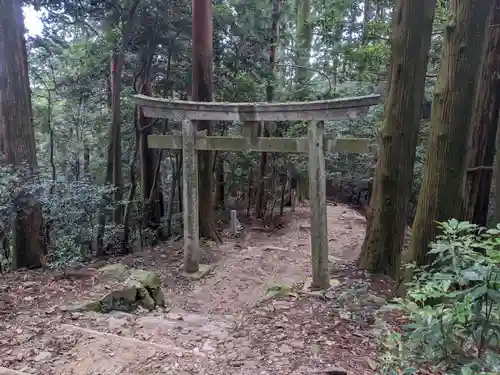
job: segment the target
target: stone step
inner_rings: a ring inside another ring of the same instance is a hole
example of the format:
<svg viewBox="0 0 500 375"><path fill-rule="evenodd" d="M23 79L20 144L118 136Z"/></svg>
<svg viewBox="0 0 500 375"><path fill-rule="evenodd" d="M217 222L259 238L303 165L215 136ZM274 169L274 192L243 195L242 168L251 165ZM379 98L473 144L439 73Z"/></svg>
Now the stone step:
<svg viewBox="0 0 500 375"><path fill-rule="evenodd" d="M183 353L186 351L181 348L177 347L173 345L164 344L160 344L152 342L129 337L122 336L106 332L99 331L78 326L74 325L66 324L62 324L59 329L69 332L73 332L78 334L87 335L89 339L96 338L101 338L104 340L117 340L118 342L134 346L138 346L151 347L159 350L164 351L171 353Z"/></svg>
<svg viewBox="0 0 500 375"><path fill-rule="evenodd" d="M36 368L22 369L30 373L57 375L92 375L96 374L117 375L162 375L172 370L178 361L188 361L194 363L198 363L205 358L195 352L183 349L174 345L160 344L91 329L69 324L61 324L56 329L57 334L74 336L78 338L74 346L42 363L38 363ZM4 374L0 371L0 375L26 375L19 372L8 372Z"/></svg>
<svg viewBox="0 0 500 375"><path fill-rule="evenodd" d="M166 338L170 338L182 343L190 342L193 343L203 343L197 346L201 349L207 340L214 342L223 341L227 339L234 325L232 319L224 316L205 316L191 313L180 310L174 310L161 316L147 316L139 317L134 321L135 328L143 333L151 336L152 341L161 343Z"/></svg>
<svg viewBox="0 0 500 375"><path fill-rule="evenodd" d="M144 341L169 346L173 345L189 350L206 348L212 346L216 343L226 340L235 326L235 319L231 316L210 314L204 315L193 313L180 309L173 309L168 312L156 312L145 315L138 315L122 312L112 312L108 314L87 313L81 314L73 320L80 326L90 329L116 334L122 337L130 337Z"/></svg>
<svg viewBox="0 0 500 375"><path fill-rule="evenodd" d="M15 370L3 367L0 366L0 375L32 375L30 374Z"/></svg>

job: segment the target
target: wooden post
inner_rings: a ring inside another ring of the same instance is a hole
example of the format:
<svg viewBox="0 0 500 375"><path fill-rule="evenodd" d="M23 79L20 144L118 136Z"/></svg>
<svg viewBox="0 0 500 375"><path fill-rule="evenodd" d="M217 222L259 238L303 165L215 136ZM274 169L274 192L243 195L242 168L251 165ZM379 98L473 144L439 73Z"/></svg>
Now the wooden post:
<svg viewBox="0 0 500 375"><path fill-rule="evenodd" d="M311 289L317 290L329 288L328 248L327 225L326 188L326 182L324 152L323 146L324 142L324 123L321 121L316 123L310 122L308 131L309 139L309 187L311 218L311 239L312 261L312 278Z"/></svg>
<svg viewBox="0 0 500 375"><path fill-rule="evenodd" d="M198 209L198 170L197 166L198 160L195 148L195 128L193 122L189 120L182 120L182 140L183 162L183 186L182 190L183 196L183 211L184 233L184 269L186 273L194 273L199 271L199 232Z"/></svg>

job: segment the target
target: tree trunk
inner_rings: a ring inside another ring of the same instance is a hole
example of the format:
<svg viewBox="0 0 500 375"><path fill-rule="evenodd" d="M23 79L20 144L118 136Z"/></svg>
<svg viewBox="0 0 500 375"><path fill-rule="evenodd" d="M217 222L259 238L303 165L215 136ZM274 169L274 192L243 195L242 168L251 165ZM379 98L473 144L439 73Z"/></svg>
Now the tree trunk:
<svg viewBox="0 0 500 375"><path fill-rule="evenodd" d="M309 85L309 69L308 71L312 41L311 7L311 0L297 0L297 34L296 38L297 42L296 59L297 70L295 94L297 100L304 100L307 98Z"/></svg>
<svg viewBox="0 0 500 375"><path fill-rule="evenodd" d="M372 18L372 14L373 10L372 7L371 0L364 0L363 19L363 27L362 44L365 45L368 43L369 37L369 24Z"/></svg>
<svg viewBox="0 0 500 375"><path fill-rule="evenodd" d="M490 17L489 28L487 29L485 45L472 115L470 128L467 161L467 171L464 200L465 218L474 223L486 227L488 216L488 211L495 153L495 142L499 118L500 100L500 0L495 0Z"/></svg>
<svg viewBox="0 0 500 375"><path fill-rule="evenodd" d="M182 157L179 157L179 154L176 154L175 159L170 156L170 158L172 169L172 173L171 186L168 197L167 201L166 220L166 235L169 239L172 235L172 226L173 208L173 204L175 199L176 193L176 188L178 185L178 180L181 179L182 165ZM178 194L181 194L180 190Z"/></svg>
<svg viewBox="0 0 500 375"><path fill-rule="evenodd" d="M367 213L367 228L366 235L358 262L359 266L373 272L395 276L399 269L399 261L406 226L407 204L409 198L420 122L420 104L423 100L425 80L436 0L403 0L398 2L394 13L392 27L392 58L389 72L388 93L385 104L385 120L379 136L379 148L372 195Z"/></svg>
<svg viewBox="0 0 500 375"><path fill-rule="evenodd" d="M105 177L105 183L114 185L118 189L114 196L115 202L120 201L122 196L121 189L121 138L120 134L121 118L121 78L124 62L124 57L130 35L134 17L140 0L134 0L129 10L127 19L122 32L122 42L119 53L120 54L112 56L110 87L111 94L110 101L112 112L112 119L109 136L107 155L107 163ZM106 218L106 208L111 198L105 193L100 202L96 240L96 256L104 256L104 246L103 239L105 230ZM122 220L121 211L121 203L114 213L114 219L116 224L120 224Z"/></svg>
<svg viewBox="0 0 500 375"><path fill-rule="evenodd" d="M83 168L84 178L87 182L90 182L91 177L90 172L90 149L89 147L85 145L84 148L84 155L83 153L84 160L84 164Z"/></svg>
<svg viewBox="0 0 500 375"><path fill-rule="evenodd" d="M25 31L22 10L22 3L18 0L0 0L0 52L0 65L2 69L0 76L0 121L3 125L3 134L5 138L3 142L6 163L16 166L26 179L29 185L37 167L35 136L32 120L31 97L29 82L26 46L24 36ZM12 269L24 267L32 268L42 266L44 255L46 251L46 242L44 237L41 205L30 194L24 194L15 200L16 212L13 228L13 246ZM24 164L28 166L27 170L23 168Z"/></svg>
<svg viewBox="0 0 500 375"><path fill-rule="evenodd" d="M405 263L415 261L417 265L427 264L432 259L428 255L429 245L436 237L436 221L443 221L453 218L458 219L462 216L465 160L472 108L472 101L475 91L485 32L485 26L491 4L490 0L451 0L449 8L450 22L446 27L440 68L433 98L425 170L412 232L412 242ZM400 294L404 294L404 284L411 276L411 272L407 271L400 281Z"/></svg>
<svg viewBox="0 0 500 375"><path fill-rule="evenodd" d="M274 98L274 87L276 83L275 71L276 69L276 54L279 35L280 0L273 0L273 8L271 34L269 56L269 64L270 74L266 88L266 99L268 102L272 102ZM268 153L266 152L261 153L260 168L260 177L256 203L256 217L262 217L262 211L264 208L265 184L265 178L268 161ZM269 137L270 135L269 131L265 123L261 121L259 132L264 137Z"/></svg>
<svg viewBox="0 0 500 375"><path fill-rule="evenodd" d="M496 140L496 147L495 166L494 168L495 178L495 222L500 224L500 131L497 131Z"/></svg>
<svg viewBox="0 0 500 375"><path fill-rule="evenodd" d="M193 47L192 64L193 100L208 102L212 101L212 67L213 47L212 4L210 0L192 0L192 7L193 16L192 31ZM212 177L213 153L210 151L198 151L199 185L199 221L200 235L211 239L217 242L221 242L221 239L216 230L215 214L213 204L213 188ZM208 136L212 135L212 125L211 121L198 121L197 126L198 130L206 130Z"/></svg>
<svg viewBox="0 0 500 375"><path fill-rule="evenodd" d="M114 216L114 221L116 225L122 224L122 206L121 202L123 197L122 186L121 144L121 81L124 64L126 48L127 49L137 8L139 4L140 0L134 0L129 9L128 16L122 28L122 41L118 53L113 54L111 61L111 97L112 119L110 132L110 136L113 140L112 157L112 164L113 168L112 179L113 185L115 189L114 194L115 207Z"/></svg>
<svg viewBox="0 0 500 375"><path fill-rule="evenodd" d="M225 206L225 183L224 162L221 156L219 158L215 173L216 173L216 179L217 183L216 192L216 207L222 210Z"/></svg>
<svg viewBox="0 0 500 375"><path fill-rule="evenodd" d="M124 55L120 53L118 55L114 54L111 61L112 102L112 112L111 135L113 140L112 157L112 181L114 189L114 201L115 205L114 216L114 221L116 225L122 224L122 203L121 203L123 195L122 188L122 183L121 146L121 76L123 68L124 59Z"/></svg>
<svg viewBox="0 0 500 375"><path fill-rule="evenodd" d="M144 201L143 210L143 225L148 228L157 229L160 225L162 213L160 206L161 196L157 184L154 184L156 173L156 166L159 161L159 154L156 150L149 148L147 138L153 133L152 128L152 120L145 117L140 109L138 111L138 121L140 136L139 145L141 168L141 181L142 193ZM156 47L155 45L144 52L142 59L143 60L140 72L136 78L135 87L136 92L148 96L152 96L152 90L149 78L151 63Z"/></svg>
<svg viewBox="0 0 500 375"><path fill-rule="evenodd" d="M130 188L127 200L125 207L123 221L124 228L122 241L126 252L131 254L130 239L130 220L132 212L132 202L135 196L137 185L137 180L135 171L136 169L137 155L139 150L140 136L139 122L138 121L140 117L139 112L140 111L138 107L136 107L136 119L134 120L135 136L134 145L130 162L129 166L130 184Z"/></svg>

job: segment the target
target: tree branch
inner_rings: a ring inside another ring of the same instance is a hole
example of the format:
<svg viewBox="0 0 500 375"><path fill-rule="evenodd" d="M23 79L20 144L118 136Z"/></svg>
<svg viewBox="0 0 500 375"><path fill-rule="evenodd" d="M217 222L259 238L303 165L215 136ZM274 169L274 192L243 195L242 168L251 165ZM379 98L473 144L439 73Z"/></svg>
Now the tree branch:
<svg viewBox="0 0 500 375"><path fill-rule="evenodd" d="M317 73L327 79L329 87L328 91L322 96L326 96L325 97L329 95L332 90L332 84L330 78L323 72L321 70L309 67L296 65L294 64L281 64L277 63L276 66L287 67L297 68L302 69L306 69Z"/></svg>

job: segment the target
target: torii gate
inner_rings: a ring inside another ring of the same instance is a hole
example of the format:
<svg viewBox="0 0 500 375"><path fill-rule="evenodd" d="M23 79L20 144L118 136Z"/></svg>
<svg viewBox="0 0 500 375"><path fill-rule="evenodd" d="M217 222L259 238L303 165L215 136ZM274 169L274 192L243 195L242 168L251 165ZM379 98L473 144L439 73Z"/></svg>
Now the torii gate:
<svg viewBox="0 0 500 375"><path fill-rule="evenodd" d="M372 140L357 138L337 138L332 134L324 134L324 121L332 121L363 118L371 107L379 102L379 95L319 101L278 103L232 103L210 102L176 101L150 97L136 94L133 98L146 117L161 118L182 122L182 132L169 135L148 135L148 148L178 149L183 151L183 211L184 233L184 268L186 273L193 274L199 271L198 175L196 150L247 151L268 152L307 153L309 161L309 194L311 211L312 289L326 289L329 285L327 222L325 165L324 152L355 153L367 153L371 151ZM258 133L259 121L309 121L308 137L294 138L260 137ZM244 121L242 136L238 137L220 136L208 136L203 132L196 132L194 120L233 121Z"/></svg>

